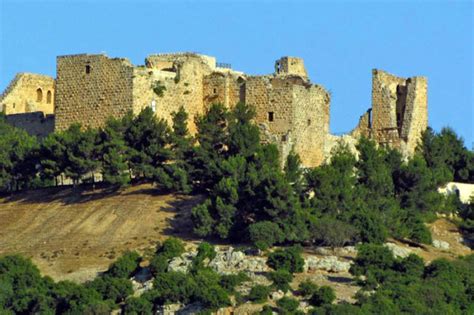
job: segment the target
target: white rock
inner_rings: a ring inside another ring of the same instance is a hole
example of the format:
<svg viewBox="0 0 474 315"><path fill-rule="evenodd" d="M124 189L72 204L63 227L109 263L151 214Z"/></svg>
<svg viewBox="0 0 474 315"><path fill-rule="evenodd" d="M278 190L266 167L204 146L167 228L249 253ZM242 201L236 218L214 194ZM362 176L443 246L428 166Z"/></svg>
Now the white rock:
<svg viewBox="0 0 474 315"><path fill-rule="evenodd" d="M314 256L310 256L305 259L305 265L304 270L324 270L332 272L346 272L350 269L351 263L337 260L339 259L335 256L330 256L319 258Z"/></svg>
<svg viewBox="0 0 474 315"><path fill-rule="evenodd" d="M181 272L187 273L192 263L193 258L197 255L197 252L186 252L181 255L181 256L173 258L169 263L168 267L168 271Z"/></svg>
<svg viewBox="0 0 474 315"><path fill-rule="evenodd" d="M390 243L385 243L384 246L390 249L395 257L399 257L403 258L409 256L412 252L412 250L396 245L398 244Z"/></svg>
<svg viewBox="0 0 474 315"><path fill-rule="evenodd" d="M450 244L447 242L440 240L433 240L433 242L432 243L435 248L446 250L450 248Z"/></svg>
<svg viewBox="0 0 474 315"><path fill-rule="evenodd" d="M285 293L283 291L279 290L277 291L273 291L275 292L270 293L270 298L275 301L280 299L284 297L285 295Z"/></svg>

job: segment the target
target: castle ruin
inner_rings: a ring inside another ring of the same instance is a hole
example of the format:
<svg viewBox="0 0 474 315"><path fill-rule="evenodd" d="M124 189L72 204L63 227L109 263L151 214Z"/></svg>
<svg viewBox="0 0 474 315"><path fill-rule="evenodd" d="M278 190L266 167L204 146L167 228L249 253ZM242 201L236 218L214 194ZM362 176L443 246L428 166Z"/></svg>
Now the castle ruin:
<svg viewBox="0 0 474 315"><path fill-rule="evenodd" d="M250 75L231 69L230 65L217 63L214 57L193 53L148 55L143 66L134 66L125 58L110 58L102 54L96 55L82 54L57 57L57 72L56 79L44 76L29 74L18 74L0 98L0 106L7 115L37 112L54 115L54 130L63 130L73 123L80 123L85 127L102 127L109 117L120 117L130 110L136 114L149 105L158 116L170 122L173 113L183 106L189 114L189 128L192 133L196 132L193 118L204 113L212 103L220 103L230 108L239 102L244 102L255 107L256 111L255 121L262 131L262 140L276 144L284 158L292 149L301 156L303 165L310 167L319 165L328 157L330 150L338 140L356 139L362 135L374 139L377 143L397 148L405 155L412 155L422 133L427 127L427 81L425 77L400 78L379 70L373 70L372 107L361 118L357 127L348 135L341 137L332 136L329 131L330 95L324 87L310 82L302 59L294 57L283 57L275 62L275 73L267 75Z"/></svg>

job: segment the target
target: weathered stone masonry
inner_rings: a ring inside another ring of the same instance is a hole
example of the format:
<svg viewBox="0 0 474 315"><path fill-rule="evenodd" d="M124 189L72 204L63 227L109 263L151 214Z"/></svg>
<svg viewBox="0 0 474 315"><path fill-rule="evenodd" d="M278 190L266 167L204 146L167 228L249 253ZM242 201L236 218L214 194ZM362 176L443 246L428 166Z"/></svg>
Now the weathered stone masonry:
<svg viewBox="0 0 474 315"><path fill-rule="evenodd" d="M221 103L230 109L238 102L244 102L256 108L256 122L262 130L262 141L275 143L279 147L283 160L292 149L299 154L305 166L317 166L328 158L332 147L341 140L352 144L362 135L372 138L380 144L394 146L407 155L412 154L422 132L427 126L427 81L424 77L400 78L379 70L373 70L372 107L362 116L358 125L351 133L342 137L331 135L329 131L330 96L323 86L310 83L302 58L283 57L275 62L275 73L267 75L251 76L217 63L214 57L191 53L148 55L143 66L133 66L127 59L85 54L57 57L57 79L31 74L19 74L12 82L0 99L6 114L26 113L37 110L47 113L55 113L55 130L63 130L73 123L79 123L86 127L102 127L109 117L120 117L130 110L136 114L145 107L150 106L159 117L171 122L172 113L183 106L189 114L189 130L195 132L194 117L202 114L214 103ZM15 117L23 126L29 121L34 128L28 128L35 134L42 125L31 120L35 115L27 118ZM40 101L38 89L52 93ZM13 99L21 105L12 110Z"/></svg>

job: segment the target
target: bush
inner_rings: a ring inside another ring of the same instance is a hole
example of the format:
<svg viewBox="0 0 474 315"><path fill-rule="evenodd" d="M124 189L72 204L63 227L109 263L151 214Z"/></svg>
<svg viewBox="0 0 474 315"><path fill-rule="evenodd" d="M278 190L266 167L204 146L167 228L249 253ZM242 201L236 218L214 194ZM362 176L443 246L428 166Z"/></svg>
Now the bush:
<svg viewBox="0 0 474 315"><path fill-rule="evenodd" d="M175 303L179 302L184 303L189 303L192 297L196 292L198 288L197 287L194 279L186 274L179 272L169 272L163 273L157 275L153 283L153 290L157 297L156 303L164 304L165 303Z"/></svg>
<svg viewBox="0 0 474 315"><path fill-rule="evenodd" d="M146 299L142 297L133 297L126 300L126 304L123 306L122 310L124 315L152 315L153 313L153 305Z"/></svg>
<svg viewBox="0 0 474 315"><path fill-rule="evenodd" d="M198 252L194 259L193 260L193 265L196 266L202 266L203 260L207 259L210 261L215 258L216 254L216 252L214 246L206 242L201 242L198 247Z"/></svg>
<svg viewBox="0 0 474 315"><path fill-rule="evenodd" d="M216 310L219 308L231 305L231 303L227 292L221 287L217 285L214 285L210 287L201 287L197 290L196 297L201 304L206 308L210 310Z"/></svg>
<svg viewBox="0 0 474 315"><path fill-rule="evenodd" d="M288 271L284 269L279 269L274 272L272 272L267 275L268 279L272 281L274 286L278 289L284 291L282 292L286 292L291 289L289 283L291 282L293 278L292 274Z"/></svg>
<svg viewBox="0 0 474 315"><path fill-rule="evenodd" d="M105 300L110 300L117 304L125 300L128 296L133 294L133 287L131 281L127 279L121 278L115 278L108 276L103 277L99 277L88 283L87 286L101 294L102 298Z"/></svg>
<svg viewBox="0 0 474 315"><path fill-rule="evenodd" d="M185 250L183 242L179 239L174 237L170 237L164 241L161 247L157 250L157 254L164 257L168 259L173 259L171 258L177 257L184 253Z"/></svg>
<svg viewBox="0 0 474 315"><path fill-rule="evenodd" d="M307 279L299 284L298 290L300 295L304 297L310 297L318 290L318 286L313 282Z"/></svg>
<svg viewBox="0 0 474 315"><path fill-rule="evenodd" d="M248 281L251 279L244 272L240 272L237 274L233 274L225 275L221 276L220 283L221 286L230 293L233 292L235 287L246 281Z"/></svg>
<svg viewBox="0 0 474 315"><path fill-rule="evenodd" d="M302 251L301 246L293 246L288 248L282 249L284 250L279 249L269 255L267 262L267 265L276 270L284 269L292 273L299 272L303 272L304 260L301 255Z"/></svg>
<svg viewBox="0 0 474 315"><path fill-rule="evenodd" d="M331 287L327 286L323 286L317 290L312 296L310 300L311 305L316 306L321 306L325 305L330 304L335 300L336 296L333 289Z"/></svg>
<svg viewBox="0 0 474 315"><path fill-rule="evenodd" d="M110 266L106 273L109 276L119 278L129 278L133 275L137 268L141 260L140 256L137 252L133 251L127 251L118 259Z"/></svg>
<svg viewBox="0 0 474 315"><path fill-rule="evenodd" d="M357 236L358 230L353 226L345 222L335 219L327 217L323 217L315 222L313 227L311 228L313 237L315 243L321 246L341 247L347 244L353 243Z"/></svg>
<svg viewBox="0 0 474 315"><path fill-rule="evenodd" d="M285 238L283 233L280 228L276 223L269 221L263 221L249 225L249 237L251 242L258 248L262 250L265 250L270 247L277 243L282 242Z"/></svg>
<svg viewBox="0 0 474 315"><path fill-rule="evenodd" d="M152 275L156 277L159 273L163 273L167 271L168 265L169 265L168 260L166 257L159 255L155 255L152 259L149 266L150 271Z"/></svg>
<svg viewBox="0 0 474 315"><path fill-rule="evenodd" d="M262 285L257 285L253 287L252 287L247 298L251 301L255 303L263 303L268 300L267 299L271 291L270 287L269 287Z"/></svg>
<svg viewBox="0 0 474 315"><path fill-rule="evenodd" d="M279 300L276 303L279 308L283 310L283 312L292 313L296 311L299 305L299 301L293 298L290 298L285 296Z"/></svg>
<svg viewBox="0 0 474 315"><path fill-rule="evenodd" d="M273 310L271 306L267 305L264 305L262 309L259 314L262 315L271 315L273 314Z"/></svg>

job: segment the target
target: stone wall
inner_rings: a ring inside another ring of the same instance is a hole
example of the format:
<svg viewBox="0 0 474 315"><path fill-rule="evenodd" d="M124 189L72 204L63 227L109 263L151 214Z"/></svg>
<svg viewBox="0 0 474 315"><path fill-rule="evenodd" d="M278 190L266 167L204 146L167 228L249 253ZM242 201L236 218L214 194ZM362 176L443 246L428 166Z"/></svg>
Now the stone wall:
<svg viewBox="0 0 474 315"><path fill-rule="evenodd" d="M4 112L6 115L27 113L36 112L42 112L45 114L50 114L54 113L54 95L55 83L53 78L43 75L28 73L19 73L14 78L4 92L0 96L0 111Z"/></svg>
<svg viewBox="0 0 474 315"><path fill-rule="evenodd" d="M57 58L57 68L55 110L56 117L55 130L63 130L73 123L79 123L86 127L96 128L102 126L109 117L122 117L127 111L132 110L133 99L132 86L133 67L128 60L119 58L109 58L104 55L94 55L80 54L82 55L61 56Z"/></svg>
<svg viewBox="0 0 474 315"><path fill-rule="evenodd" d="M29 134L41 138L46 137L50 133L54 131L54 121L55 119L53 114L46 115L42 112L33 112L29 113L25 113L6 115L6 122L11 125L15 127L20 128L24 130Z"/></svg>
<svg viewBox="0 0 474 315"><path fill-rule="evenodd" d="M133 89L133 107L134 113L140 112L145 106L153 106L158 116L171 123L172 113L178 111L181 106L185 108L189 116L188 125L190 132L193 133L197 130L194 123L195 116L203 114L204 112L203 100L204 96L204 77L212 72L215 67L215 59L205 56L188 53L184 54L175 54L153 55L146 58L146 67L138 67L134 70ZM164 87L162 95L157 95L152 88L153 84L157 84Z"/></svg>

